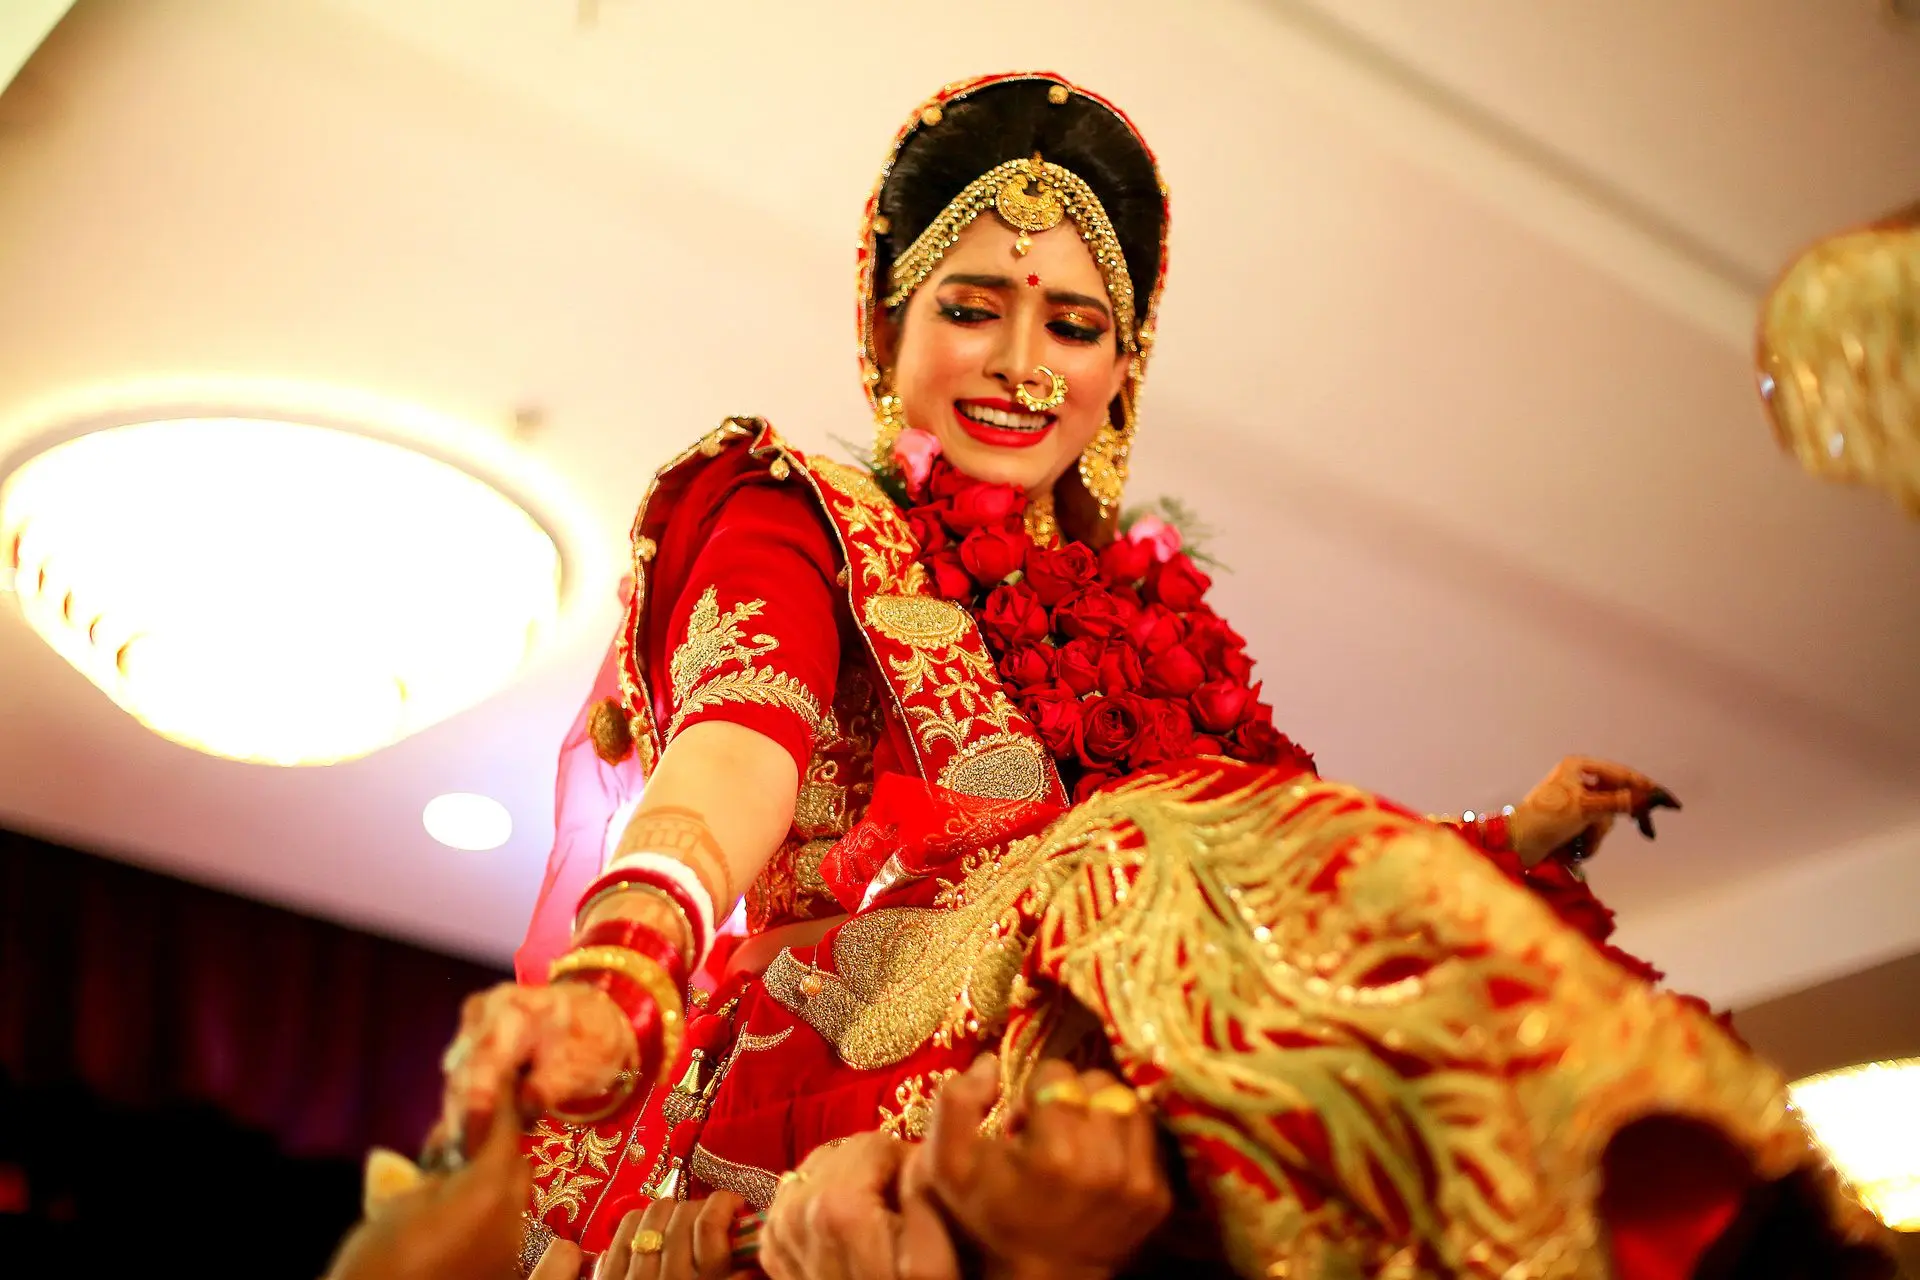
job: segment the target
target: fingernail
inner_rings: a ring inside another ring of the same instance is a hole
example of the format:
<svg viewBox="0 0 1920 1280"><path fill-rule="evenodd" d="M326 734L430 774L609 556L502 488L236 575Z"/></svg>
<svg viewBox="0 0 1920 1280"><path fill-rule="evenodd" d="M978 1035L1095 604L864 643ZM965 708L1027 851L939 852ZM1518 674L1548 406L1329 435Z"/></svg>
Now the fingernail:
<svg viewBox="0 0 1920 1280"><path fill-rule="evenodd" d="M1648 798L1647 808L1664 807L1679 810L1683 807L1679 800L1670 792L1663 788L1655 788Z"/></svg>

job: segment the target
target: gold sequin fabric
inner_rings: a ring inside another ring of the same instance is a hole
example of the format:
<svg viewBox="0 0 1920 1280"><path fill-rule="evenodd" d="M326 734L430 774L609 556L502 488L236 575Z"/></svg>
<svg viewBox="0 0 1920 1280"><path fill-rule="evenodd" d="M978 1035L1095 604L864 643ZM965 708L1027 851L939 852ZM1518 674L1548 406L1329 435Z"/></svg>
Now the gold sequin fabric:
<svg viewBox="0 0 1920 1280"><path fill-rule="evenodd" d="M902 1129L932 1083L912 1087L923 1056L967 1038L997 1047L1003 1062L1000 1122L1050 1039L1076 1005L1092 1012L1118 1065L1181 1145L1185 1169L1216 1208L1223 1246L1241 1275L1323 1280L1378 1275L1516 1280L1603 1280L1608 1274L1596 1208L1605 1146L1626 1124L1653 1114L1692 1118L1726 1135L1765 1180L1806 1174L1836 1237L1870 1240L1876 1227L1843 1192L1788 1109L1783 1080L1695 1007L1626 973L1453 834L1354 787L1215 759L1147 773L1082 803L1041 834L965 858L925 908L879 906L854 917L806 964L787 953L764 976L766 992L818 1030L851 1068L902 1064L901 1090L881 1120Z"/></svg>

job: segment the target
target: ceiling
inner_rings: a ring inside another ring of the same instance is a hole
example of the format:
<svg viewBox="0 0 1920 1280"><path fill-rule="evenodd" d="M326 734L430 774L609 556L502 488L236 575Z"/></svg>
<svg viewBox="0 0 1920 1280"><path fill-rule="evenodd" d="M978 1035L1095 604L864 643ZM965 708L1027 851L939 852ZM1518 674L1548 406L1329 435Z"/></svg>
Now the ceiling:
<svg viewBox="0 0 1920 1280"><path fill-rule="evenodd" d="M1805 480L1773 447L1752 391L1748 330L1764 282L1802 242L1920 195L1920 32L1888 25L1872 0L1644 0L1607 6L1110 0L1096 10L995 0L955 5L714 0L700 6L556 0L80 0L0 102L0 459L71 417L185 404L358 414L513 479L560 535L571 572L563 627L515 686L479 708L366 760L322 770L271 770L200 757L146 734L0 609L0 823L490 960L514 945L541 877L555 752L611 635L626 521L651 469L726 413L763 413L808 448L866 434L849 329L853 228L886 142L909 107L943 80L1016 65L1056 68L1125 103L1159 151L1175 200L1173 267L1138 450L1136 494L1178 493L1217 529L1221 605L1249 637L1284 725L1329 771L1429 809L1512 800L1568 751L1623 758L1668 783L1688 804L1654 845L1619 836L1594 868L1630 942L1712 999L1744 1003L1920 948L1920 530L1879 499ZM487 855L442 849L420 827L423 802L451 789L493 794L515 814L515 839Z"/></svg>

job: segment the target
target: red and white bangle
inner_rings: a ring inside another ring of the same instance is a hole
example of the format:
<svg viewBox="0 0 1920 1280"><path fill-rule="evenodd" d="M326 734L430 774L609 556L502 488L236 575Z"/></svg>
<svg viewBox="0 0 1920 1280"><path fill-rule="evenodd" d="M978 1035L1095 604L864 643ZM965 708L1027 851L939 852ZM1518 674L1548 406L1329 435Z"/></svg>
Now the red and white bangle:
<svg viewBox="0 0 1920 1280"><path fill-rule="evenodd" d="M654 892L676 906L686 922L689 940L686 959L688 972L697 971L710 953L717 930L715 905L709 892L690 866L670 855L642 851L623 855L584 893L578 918L582 918L603 898L619 892L642 890Z"/></svg>

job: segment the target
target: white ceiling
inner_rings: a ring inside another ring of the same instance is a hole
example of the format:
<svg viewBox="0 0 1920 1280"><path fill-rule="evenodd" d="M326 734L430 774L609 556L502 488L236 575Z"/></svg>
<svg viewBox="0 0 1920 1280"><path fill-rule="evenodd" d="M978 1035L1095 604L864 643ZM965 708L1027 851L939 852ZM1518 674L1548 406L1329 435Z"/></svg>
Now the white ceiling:
<svg viewBox="0 0 1920 1280"><path fill-rule="evenodd" d="M1252 641L1285 726L1339 775L1426 807L1457 809L1512 799L1566 751L1619 756L1666 780L1689 805L1655 845L1617 838L1595 870L1633 940L1710 997L1747 1000L1920 946L1920 589L1920 530L1869 495L1817 486L1776 454L1752 393L1746 327L1764 282L1800 242L1920 195L1920 33L1887 27L1872 0L1638 0L1606 6L1111 0L1102 6L604 1L586 28L569 0L82 0L0 104L0 457L73 403L351 404L394 425L435 414L436 445L514 474L561 531L574 581L562 634L517 686L471 713L367 760L322 771L275 771L198 757L139 730L0 609L0 821L460 952L501 958L518 938L546 854L553 756L611 633L625 525L649 471L724 413L762 412L808 447L865 435L849 323L853 226L886 142L909 107L941 81L1012 65L1056 68L1126 103L1159 151L1176 199L1173 268L1135 490L1183 495L1219 529L1223 605ZM490 855L441 849L420 828L421 804L448 789L492 793L515 813L515 840ZM545 411L532 439L510 438L515 408Z"/></svg>

